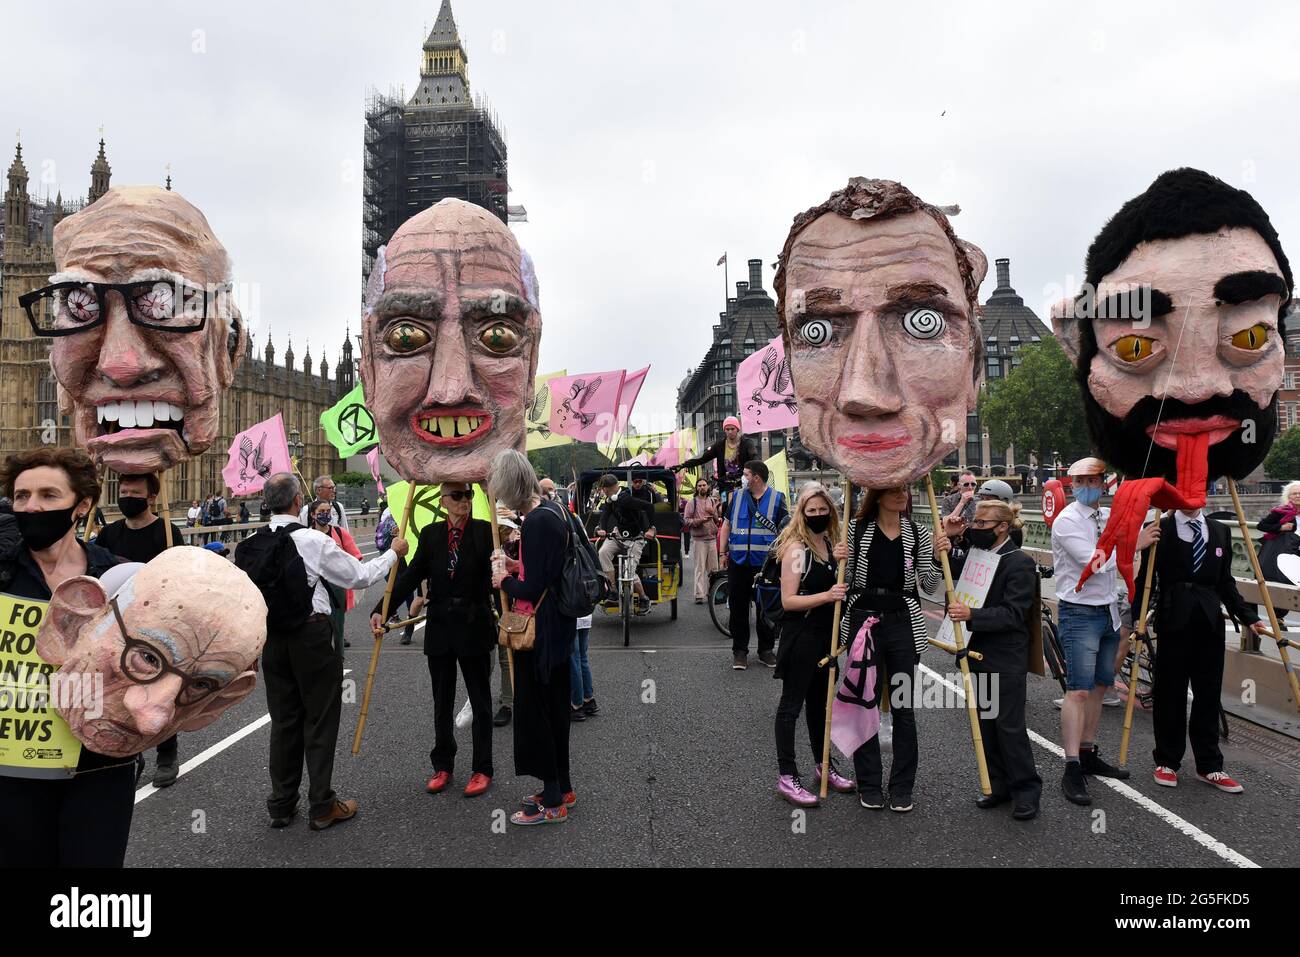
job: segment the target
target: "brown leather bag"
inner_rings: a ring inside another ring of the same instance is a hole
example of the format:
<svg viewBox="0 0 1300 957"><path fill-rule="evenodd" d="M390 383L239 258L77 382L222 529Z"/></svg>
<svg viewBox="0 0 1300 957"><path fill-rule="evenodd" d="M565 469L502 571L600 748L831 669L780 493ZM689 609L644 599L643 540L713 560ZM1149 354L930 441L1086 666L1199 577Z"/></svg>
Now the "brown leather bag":
<svg viewBox="0 0 1300 957"><path fill-rule="evenodd" d="M503 613L498 626L498 643L515 651L532 650L535 644L536 632L535 614L547 595L545 590L531 614L509 611Z"/></svg>

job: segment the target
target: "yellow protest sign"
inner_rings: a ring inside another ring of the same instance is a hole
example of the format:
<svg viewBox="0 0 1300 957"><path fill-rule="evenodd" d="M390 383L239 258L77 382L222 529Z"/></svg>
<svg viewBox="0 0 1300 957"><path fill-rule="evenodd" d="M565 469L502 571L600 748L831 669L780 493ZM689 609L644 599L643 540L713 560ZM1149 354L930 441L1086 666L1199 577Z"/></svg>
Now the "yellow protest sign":
<svg viewBox="0 0 1300 957"><path fill-rule="evenodd" d="M81 744L73 736L66 722L54 709L53 704L60 692L50 686L55 667L45 662L36 652L36 635L48 609L47 602L0 594L0 775L36 778L62 778L74 774L80 756Z"/></svg>
<svg viewBox="0 0 1300 957"><path fill-rule="evenodd" d="M446 515L440 504L440 485L418 485L415 503L410 524L406 530L412 556L417 548L420 531L431 523L445 519ZM409 483L399 482L386 486L387 505L395 520L399 522L404 511ZM490 519L489 504L481 485L475 484L471 516L486 521Z"/></svg>

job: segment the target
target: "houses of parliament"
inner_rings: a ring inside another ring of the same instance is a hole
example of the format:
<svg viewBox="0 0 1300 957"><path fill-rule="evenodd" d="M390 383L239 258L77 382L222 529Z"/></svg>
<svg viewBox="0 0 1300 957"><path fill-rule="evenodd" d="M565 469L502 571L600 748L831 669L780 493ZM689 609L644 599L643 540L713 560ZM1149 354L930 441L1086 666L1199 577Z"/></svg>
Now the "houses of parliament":
<svg viewBox="0 0 1300 957"><path fill-rule="evenodd" d="M110 188L111 171L102 138L90 169L90 189L85 198L66 200L60 191L54 200L28 195L28 176L20 142L8 171L4 218L0 240L3 250L0 272L0 457L42 445L71 446L76 442L70 418L59 411L57 384L50 365L50 339L36 338L19 303L20 295L45 285L55 271L52 243L54 225L96 201ZM246 427L282 412L286 432L299 431L303 448L299 470L310 481L315 475L339 472L344 466L318 426L321 413L357 384L352 343L345 337L332 379L328 359L322 354L318 368L314 368L309 348L299 367L290 341L279 364L270 338L257 356L252 342L221 405L219 434L207 451L169 471L162 479L172 507L171 516L182 518L190 502L218 492L226 495L221 474L233 436ZM116 500L116 475L105 475L104 503L111 504Z"/></svg>

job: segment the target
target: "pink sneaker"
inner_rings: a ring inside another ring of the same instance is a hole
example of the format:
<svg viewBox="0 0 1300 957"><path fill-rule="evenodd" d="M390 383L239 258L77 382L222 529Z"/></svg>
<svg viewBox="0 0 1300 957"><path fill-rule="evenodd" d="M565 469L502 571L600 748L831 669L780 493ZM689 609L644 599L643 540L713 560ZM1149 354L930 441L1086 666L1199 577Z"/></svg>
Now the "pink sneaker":
<svg viewBox="0 0 1300 957"><path fill-rule="evenodd" d="M839 793L851 793L856 791L856 784L843 776L832 765L830 771L828 782L829 788ZM822 764L815 764L814 783L814 791L819 793L821 780Z"/></svg>
<svg viewBox="0 0 1300 957"><path fill-rule="evenodd" d="M1166 766L1158 766L1153 773L1153 778L1156 784L1167 787L1176 787L1178 782L1177 775L1174 770Z"/></svg>
<svg viewBox="0 0 1300 957"><path fill-rule="evenodd" d="M778 794L792 804L802 807L815 807L819 805L820 801L816 794L805 788L797 775L781 775L778 780Z"/></svg>
<svg viewBox="0 0 1300 957"><path fill-rule="evenodd" d="M1242 785L1222 771L1205 774L1197 773L1197 778L1201 781L1215 787L1219 790L1228 793L1241 793L1245 790Z"/></svg>

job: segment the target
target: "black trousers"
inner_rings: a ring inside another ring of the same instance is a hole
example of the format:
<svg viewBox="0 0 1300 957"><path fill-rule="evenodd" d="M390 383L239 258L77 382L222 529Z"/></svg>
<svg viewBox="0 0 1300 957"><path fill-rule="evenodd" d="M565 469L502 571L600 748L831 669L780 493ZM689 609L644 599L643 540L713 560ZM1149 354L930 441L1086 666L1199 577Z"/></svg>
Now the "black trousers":
<svg viewBox="0 0 1300 957"><path fill-rule="evenodd" d="M177 756L178 750L178 735L174 735L162 742L157 747L157 755L159 759L169 758L174 762Z"/></svg>
<svg viewBox="0 0 1300 957"><path fill-rule="evenodd" d="M457 750L453 722L457 662L464 678L473 715L472 730L473 754L472 772L493 776L492 749L492 724L489 651L470 656L458 656L453 654L427 655L434 703L434 746L429 755L434 771L453 772Z"/></svg>
<svg viewBox="0 0 1300 957"><path fill-rule="evenodd" d="M1038 803L1043 784L1037 772L1025 721L1027 678L1025 674L977 673L972 669L974 680L981 682L997 681L997 712L995 717L988 717L982 712L979 720L984 752L988 768L992 794L1000 796L1010 794L1017 803Z"/></svg>
<svg viewBox="0 0 1300 957"><path fill-rule="evenodd" d="M749 652L750 630L750 611L753 604L753 581L761 569L761 565L742 564L729 560L727 569L729 593L729 629L732 639L733 652L739 654ZM760 617L756 615L757 649L759 654L772 651L775 645L775 636Z"/></svg>
<svg viewBox="0 0 1300 957"><path fill-rule="evenodd" d="M907 676L903 684L907 706L912 703L916 684L916 666L919 660L914 644L909 613L904 611L874 612L881 619L873 628L877 673L876 692L883 698L891 691L883 686L886 672L892 688L899 686L900 676ZM889 704L892 721L892 741L893 757L889 785L891 798L909 797L913 791L918 761L917 733L914 708L902 706L891 696ZM853 754L854 765L859 791L866 793L882 789L883 771L879 736L877 733Z"/></svg>
<svg viewBox="0 0 1300 957"><path fill-rule="evenodd" d="M1221 623L1209 624L1201 612L1195 611L1184 629L1175 631L1167 629L1159 632L1153 690L1153 727L1156 744L1153 753L1155 763L1176 770L1180 767L1189 735L1197 772L1207 774L1223 770L1223 757L1219 745L1219 722L1225 650ZM1189 682L1194 696L1188 721L1186 698Z"/></svg>
<svg viewBox="0 0 1300 957"><path fill-rule="evenodd" d="M88 771L69 778L55 780L0 777L0 867L69 867L123 868L134 807L136 761L131 760L125 765Z"/></svg>
<svg viewBox="0 0 1300 957"><path fill-rule="evenodd" d="M818 662L827 652L825 635L817 636L810 634L798 637L785 663L782 690L775 715L775 736L778 766L780 775L793 775L798 773L795 755L795 730L800 710L804 712L810 744L815 763L820 763L824 745L827 687L829 679L829 668L818 667Z"/></svg>
<svg viewBox="0 0 1300 957"><path fill-rule="evenodd" d="M337 798L331 783L341 710L342 659L335 649L332 625L326 616L315 615L294 633L270 632L261 658L271 722L269 767L273 791L266 804L272 817L291 815L298 804L304 759L308 770L310 811L312 818L328 814Z"/></svg>
<svg viewBox="0 0 1300 957"><path fill-rule="evenodd" d="M543 803L548 807L559 806L561 795L573 790L570 774L570 663L566 660L552 669L543 682L536 673L535 651L516 651L514 655L515 670L514 737L515 770L517 775L537 777L543 782Z"/></svg>

